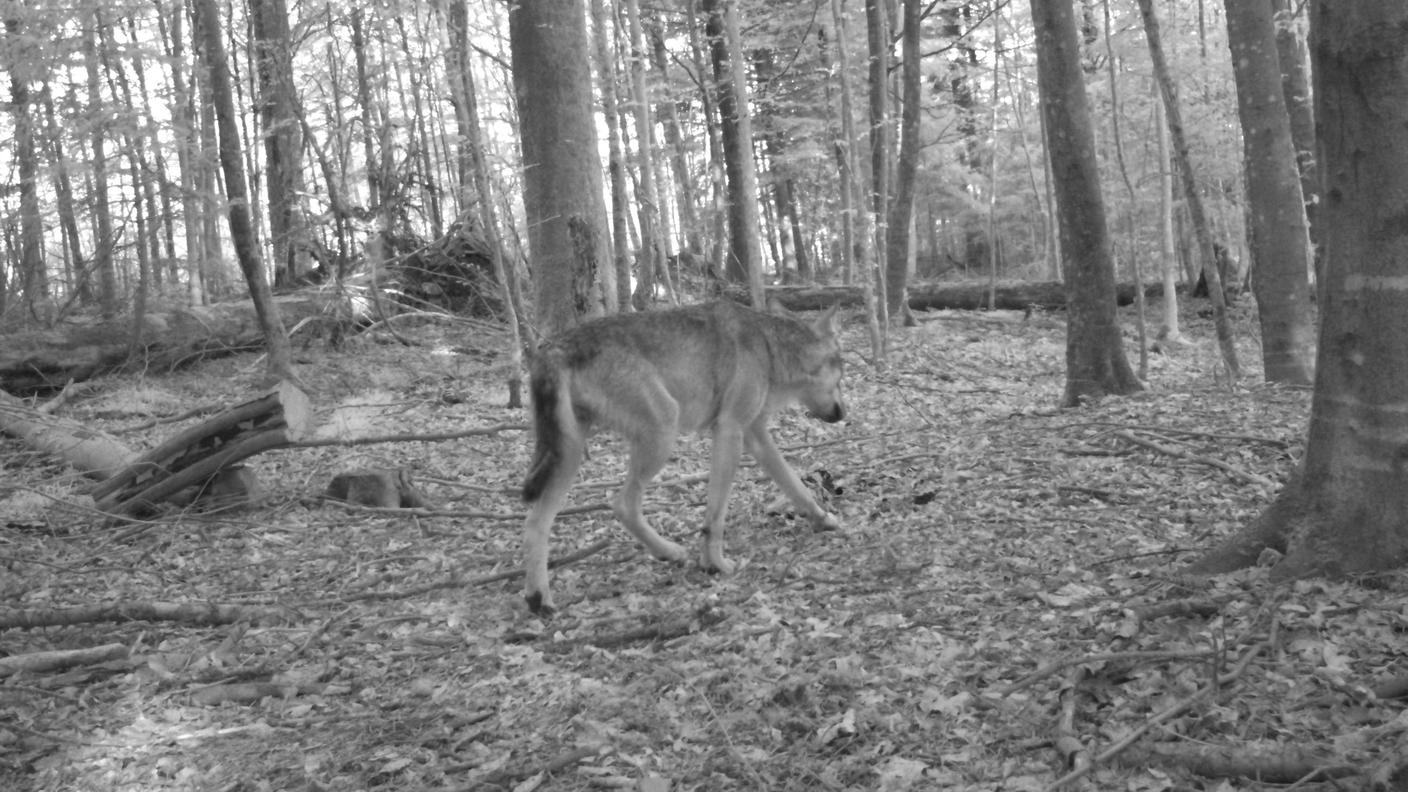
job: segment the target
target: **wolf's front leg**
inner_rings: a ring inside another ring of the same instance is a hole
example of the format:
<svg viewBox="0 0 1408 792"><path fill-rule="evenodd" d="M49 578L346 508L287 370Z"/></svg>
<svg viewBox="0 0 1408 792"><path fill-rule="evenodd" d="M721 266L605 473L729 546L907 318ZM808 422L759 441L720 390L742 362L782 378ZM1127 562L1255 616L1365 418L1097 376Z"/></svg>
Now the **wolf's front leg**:
<svg viewBox="0 0 1408 792"><path fill-rule="evenodd" d="M705 570L716 571L724 575L732 574L736 566L724 557L724 533L727 509L727 501L740 458L743 444L742 428L726 426L721 423L715 429L713 442L704 529L701 547L700 564Z"/></svg>
<svg viewBox="0 0 1408 792"><path fill-rule="evenodd" d="M747 437L750 454L754 457L792 503L796 509L810 520L815 530L834 530L840 527L839 520L820 506L802 481L777 448L764 422L760 419L749 430Z"/></svg>

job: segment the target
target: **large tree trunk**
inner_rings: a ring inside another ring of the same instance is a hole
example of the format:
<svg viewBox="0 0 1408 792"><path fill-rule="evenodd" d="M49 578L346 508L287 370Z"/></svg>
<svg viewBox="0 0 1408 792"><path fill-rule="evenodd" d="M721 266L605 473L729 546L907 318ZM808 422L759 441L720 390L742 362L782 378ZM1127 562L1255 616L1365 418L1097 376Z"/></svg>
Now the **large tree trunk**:
<svg viewBox="0 0 1408 792"><path fill-rule="evenodd" d="M104 318L112 318L118 311L118 290L112 253L114 246L112 227L106 147L107 125L100 121L94 124L91 131L93 196L92 209L96 230L94 267L99 276L99 303ZM89 107L99 108L104 105L102 94L102 59L99 51L103 44L102 28L106 25L101 8L94 7L90 26L84 29L84 43ZM22 184L23 180L23 164L21 164Z"/></svg>
<svg viewBox="0 0 1408 792"><path fill-rule="evenodd" d="M918 0L903 0L901 75L900 79L902 101L899 157L897 161L895 196L888 209L886 252L886 283L887 315L894 316L900 312L908 279L913 241L910 231L913 214L916 176L918 171L921 98L920 41L920 4Z"/></svg>
<svg viewBox="0 0 1408 792"><path fill-rule="evenodd" d="M1288 115L1282 91L1274 25L1269 2L1228 2L1227 22L1243 137L1252 263L1252 285L1258 301L1264 374L1268 382L1306 386L1312 382L1314 322L1309 289L1310 246Z"/></svg>
<svg viewBox="0 0 1408 792"><path fill-rule="evenodd" d="M275 284L292 285L300 274L299 260L304 254L304 225L301 219L299 196L302 185L302 143L301 128L297 115L292 63L295 44L290 35L287 10L284 0L251 0L250 9L253 22L259 89L258 104L264 137L270 240L274 260Z"/></svg>
<svg viewBox="0 0 1408 792"><path fill-rule="evenodd" d="M1408 47L1403 47L1401 31L1408 30L1408 5L1399 0L1317 0L1312 4L1311 31L1315 98L1325 178L1324 237L1325 278L1321 285L1322 319L1306 454L1299 470L1260 519L1194 564L1194 572L1220 572L1251 564L1266 546L1287 551L1272 576L1283 579L1319 574L1344 575L1394 568L1408 563L1408 465L1404 465L1403 438L1408 435L1408 411L1403 407L1408 385L1408 226L1401 221L1408 213L1408 136Z"/></svg>
<svg viewBox="0 0 1408 792"><path fill-rule="evenodd" d="M593 39L598 81L608 137L608 155L607 170L610 193L610 214L612 266L603 268L603 298L606 312L630 311L632 307L630 277L631 267L628 225L629 200L622 137L619 124L615 122L619 117L614 49L612 45L612 28L608 26L604 0L590 0L590 12L593 29Z"/></svg>
<svg viewBox="0 0 1408 792"><path fill-rule="evenodd" d="M513 79L519 111L526 222L537 297L537 323L548 335L576 323L580 316L599 314L602 310L598 271L609 263L605 209L590 80L590 68L583 7L578 2L525 2L511 7L509 16Z"/></svg>
<svg viewBox="0 0 1408 792"><path fill-rule="evenodd" d="M888 210L890 191L891 136L888 105L889 88L888 75L890 40L886 0L865 0L869 62L868 75L868 107L871 174L870 185L871 210L874 216L875 248L878 264L875 276L878 295L877 305L880 323L888 326L890 297L886 293L885 260L888 250L888 238L891 233L903 233L902 229L891 229L888 225Z"/></svg>
<svg viewBox="0 0 1408 792"><path fill-rule="evenodd" d="M268 351L266 370L273 379L288 379L292 377L291 356L287 334L278 314L254 238L239 139L236 127L236 112L231 91L230 76L219 25L219 15L214 0L194 0L194 13L198 38L203 44L209 66L210 98L215 109L218 124L220 161L225 175L229 227L236 254L264 333Z"/></svg>
<svg viewBox="0 0 1408 792"><path fill-rule="evenodd" d="M712 60L720 113L728 199L729 255L725 269L730 280L742 280L748 284L754 307L763 308L762 254L757 181L746 78L746 65L741 48L738 17L737 0L704 0L702 7L708 14L706 32L711 41Z"/></svg>
<svg viewBox="0 0 1408 792"><path fill-rule="evenodd" d="M879 313L872 277L874 269L872 215L866 208L864 180L859 165L861 140L855 128L848 50L849 35L840 0L830 0L830 4L836 42L837 67L835 71L840 95L841 139L838 153L843 191L842 206L849 207L848 218L852 219L851 232L846 242L854 242L854 248L846 252L848 262L854 254L854 267L847 265L847 281L861 284L860 290L864 303L872 357L878 370L884 368L886 356L886 328L879 323ZM848 277L858 272L858 277Z"/></svg>
<svg viewBox="0 0 1408 792"><path fill-rule="evenodd" d="M654 299L657 275L665 271L668 242L661 230L663 217L655 177L656 171L652 113L645 73L646 59L638 0L624 0L630 46L632 109L637 141L637 162L639 178L639 212L642 249L637 268L637 286L631 299L636 310L645 310Z"/></svg>
<svg viewBox="0 0 1408 792"><path fill-rule="evenodd" d="M1294 17L1295 9L1303 5L1289 0L1273 0L1276 17L1276 43L1284 100L1290 120L1290 129L1300 174L1302 194L1312 251L1317 248L1320 240L1317 218L1320 188L1318 168L1316 162L1316 140L1312 101L1309 89L1309 79L1302 38L1296 29Z"/></svg>
<svg viewBox="0 0 1408 792"><path fill-rule="evenodd" d="M476 205L480 228L490 252L494 274L499 286L509 332L507 383L509 392L508 407L515 408L522 406L523 343L528 329L521 324L521 301L518 294L516 273L504 252L500 236L495 201L484 149L482 130L478 118L478 103L476 86L467 59L469 48L467 0L455 0L448 9L451 48L456 54L457 68L451 71L452 89L457 98L457 114L460 118L463 154L460 159L468 161L468 172L461 174L461 206Z"/></svg>
<svg viewBox="0 0 1408 792"><path fill-rule="evenodd" d="M1239 376L1240 370L1237 356L1212 234L1197 183L1182 122L1176 87L1163 52L1159 23L1153 7L1153 0L1138 0L1155 77L1161 93L1174 157L1181 180L1189 217L1196 235L1203 273L1206 277L1213 309L1216 332L1224 362L1232 378Z"/></svg>
<svg viewBox="0 0 1408 792"><path fill-rule="evenodd" d="M1086 399L1141 390L1142 386L1125 357L1116 310L1114 268L1110 252L1092 128L1081 67L1072 0L1031 0L1037 42L1038 82L1049 139L1049 156L1054 177L1062 256L1065 262L1068 305L1067 354L1067 379L1063 404L1076 407Z"/></svg>

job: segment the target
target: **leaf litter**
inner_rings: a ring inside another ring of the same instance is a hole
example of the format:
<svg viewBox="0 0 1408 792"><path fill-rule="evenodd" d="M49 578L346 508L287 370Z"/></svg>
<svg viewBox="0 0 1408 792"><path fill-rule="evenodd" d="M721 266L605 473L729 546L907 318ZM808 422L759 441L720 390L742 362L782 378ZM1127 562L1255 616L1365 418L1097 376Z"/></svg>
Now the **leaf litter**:
<svg viewBox="0 0 1408 792"><path fill-rule="evenodd" d="M0 684L0 788L20 790L272 789L579 790L1190 790L1400 788L1405 740L1403 633L1408 624L1405 578L1269 586L1263 568L1203 581L1180 576L1180 565L1258 515L1301 455L1309 391L1221 378L1210 326L1191 313L1183 320L1194 345L1152 358L1148 392L1062 411L1064 315L939 312L890 335L892 353L883 373L868 367L860 324L847 327L849 422L825 427L792 411L777 420L778 443L844 527L819 534L791 515L757 467L742 469L730 505L728 544L740 571L725 579L651 560L600 507L559 518L555 550L579 556L553 573L562 614L548 623L531 618L520 599L518 482L527 465L526 412L507 408L499 338L418 328L412 349L363 338L351 351L310 353L302 368L333 436L399 436L398 442L278 450L252 459L270 497L243 513L166 515L134 532L81 509L81 482L4 439L0 456L13 487L0 531L4 619L18 612L114 604L126 617L0 633L0 656L119 644L118 658L59 670L10 672ZM114 378L103 395L70 407L76 416L150 446L182 426L151 425L149 411L115 409L128 391L175 413L201 403L240 401L252 388L260 363L237 357L160 378ZM702 515L708 440L685 437L648 502L662 533L692 542ZM437 508L400 513L325 503L316 496L332 473L367 465L408 468ZM596 439L573 504L599 507L624 472L620 442ZM156 617L143 603L229 606L202 621ZM1253 319L1239 316L1243 360L1258 359Z"/></svg>

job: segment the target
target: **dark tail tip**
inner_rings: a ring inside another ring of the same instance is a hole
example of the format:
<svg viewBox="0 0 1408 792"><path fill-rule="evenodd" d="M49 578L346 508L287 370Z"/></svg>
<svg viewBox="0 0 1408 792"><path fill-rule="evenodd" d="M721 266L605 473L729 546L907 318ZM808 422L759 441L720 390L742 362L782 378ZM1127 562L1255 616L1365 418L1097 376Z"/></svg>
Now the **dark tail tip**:
<svg viewBox="0 0 1408 792"><path fill-rule="evenodd" d="M560 385L555 372L549 368L534 370L530 383L534 423L535 445L532 465L526 477L522 490L523 501L535 502L542 493L560 461L560 445L562 441L562 431L557 418L557 411Z"/></svg>
<svg viewBox="0 0 1408 792"><path fill-rule="evenodd" d="M522 489L522 497L525 502L534 502L540 497L558 462L558 455L555 450L546 450L540 447L535 455L535 462L526 477Z"/></svg>

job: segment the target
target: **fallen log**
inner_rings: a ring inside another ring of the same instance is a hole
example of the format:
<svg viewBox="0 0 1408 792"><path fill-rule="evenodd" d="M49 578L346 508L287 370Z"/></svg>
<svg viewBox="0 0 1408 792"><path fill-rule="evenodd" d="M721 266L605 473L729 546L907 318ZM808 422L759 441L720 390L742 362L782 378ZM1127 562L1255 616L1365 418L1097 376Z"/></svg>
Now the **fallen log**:
<svg viewBox="0 0 1408 792"><path fill-rule="evenodd" d="M989 285L985 282L920 282L910 284L908 291L908 305L913 310L981 310L989 307ZM847 307L860 307L863 303L861 288L855 285L782 285L767 287L766 292L768 299L775 299L785 308L792 311L819 310L837 304ZM996 308L1001 310L1062 309L1066 306L1065 284L1055 281L1001 282L995 288ZM1119 305L1130 305L1136 296L1133 282L1117 285L1117 301ZM725 290L726 297L743 302L749 301L745 289L730 287ZM1162 296L1162 283L1150 283L1145 286L1146 300Z"/></svg>
<svg viewBox="0 0 1408 792"><path fill-rule="evenodd" d="M0 389L19 396L57 391L69 382L79 382L135 364L148 371L168 371L208 358L264 348L264 337L251 301L242 300L201 307L179 307L151 311L145 318L136 359L132 359L133 324L131 318L87 323L80 319L53 329L9 333L0 349ZM320 292L304 292L274 298L282 319L289 327L333 311L335 299Z"/></svg>
<svg viewBox="0 0 1408 792"><path fill-rule="evenodd" d="M21 400L0 391L0 432L14 436L36 451L57 457L85 475L99 479L106 478L130 464L137 454L114 437L73 420L52 415L30 407Z"/></svg>

